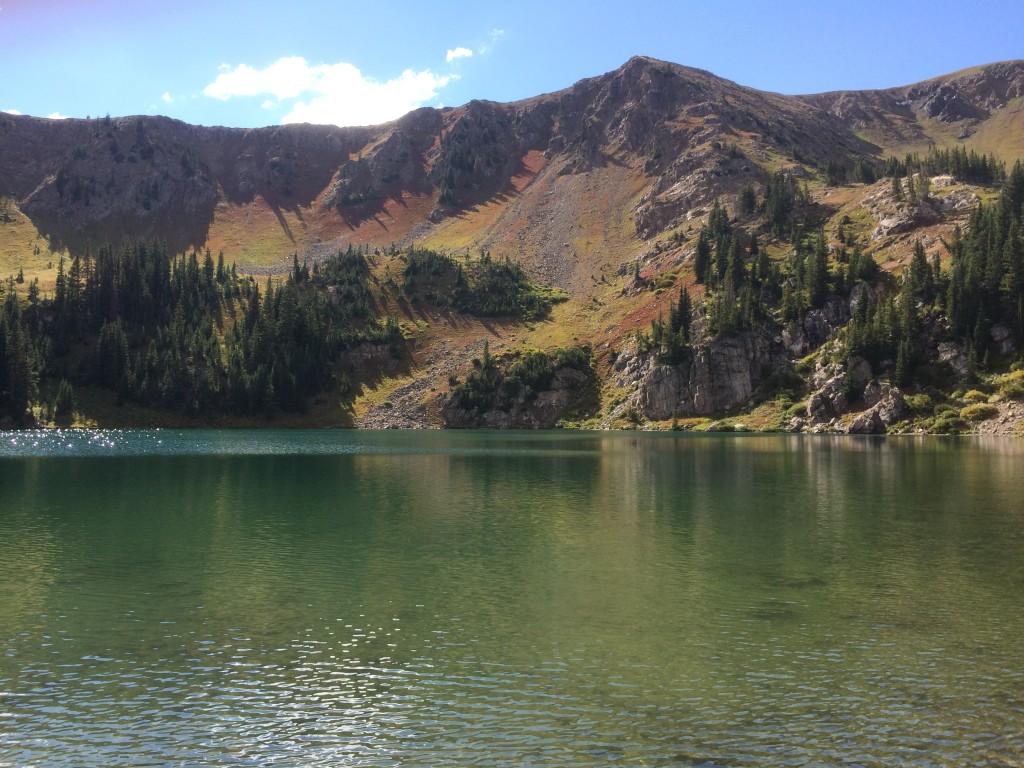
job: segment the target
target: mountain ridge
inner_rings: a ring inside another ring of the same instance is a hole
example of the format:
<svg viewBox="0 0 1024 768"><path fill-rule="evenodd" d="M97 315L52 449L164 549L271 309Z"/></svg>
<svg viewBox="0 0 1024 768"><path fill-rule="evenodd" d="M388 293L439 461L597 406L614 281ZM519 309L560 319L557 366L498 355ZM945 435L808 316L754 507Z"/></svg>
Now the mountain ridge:
<svg viewBox="0 0 1024 768"><path fill-rule="evenodd" d="M1024 62L1000 62L889 89L790 96L747 88L702 70L636 55L615 71L582 80L558 91L508 103L475 100L456 108L421 108L381 126L347 127L300 125L236 128L194 126L161 115L62 121L11 115L0 116L0 194L10 196L57 244L160 235L178 248L207 245L218 205L240 206L261 197L271 210L317 207L329 213L313 236L327 239L352 230L356 239L381 245L389 235L383 230L356 232L366 220L385 212L387 201L426 195L434 199L427 216L436 221L506 191L528 152L539 151L568 174L606 164L618 152L652 179L654 208L703 146L722 140L758 142L767 154L797 153L823 163L833 157L863 156L880 163L889 149L940 143L942 137L918 120L918 111L944 127L956 123L967 147L986 115L1024 94ZM655 235L679 217L660 214L640 221L641 232Z"/></svg>
<svg viewBox="0 0 1024 768"><path fill-rule="evenodd" d="M1000 62L889 89L791 96L748 88L701 70L637 55L617 69L556 91L508 103L474 100L458 107L420 108L384 125L343 128L303 124L249 129L194 126L161 116L62 121L0 115L0 268L48 296L60 283L60 259L95 253L104 244L160 242L173 254L222 254L243 276L273 275L285 282L346 252L368 258L360 301L400 325L409 356L402 371L372 351L347 351L345 371L368 379L343 423L383 426L474 422L432 398L482 360L481 345L509 365L547 366L529 351L591 347L606 424L631 415L660 422L674 414L695 418L749 406L767 377L782 375L802 357L817 355L855 319L852 283L870 280L879 296L892 291L921 248L924 260L948 268L957 231L979 226L972 212L999 196L994 186L1024 149L1024 61ZM557 300L543 318L489 319L457 307L462 273L496 274L512 263ZM642 338L675 312L678 291L692 293L696 340L685 364L675 351L655 354ZM811 425L848 426L847 401L835 398L845 376L824 363L804 384L817 392ZM901 401L889 387L890 368L880 356L856 386L873 393L868 428L889 427ZM930 318L923 327L931 357L941 339L959 377L970 369L965 341ZM755 329L751 298L721 283L731 259L738 279L770 275ZM971 344L992 330L999 360L1014 352L1014 333L987 319ZM811 242L826 281L807 288L803 260ZM798 280L803 298L785 308L782 275ZM717 277L700 271L701 247L714 251ZM488 368L489 383L471 376L457 386L498 386L499 368ZM571 398L577 375L564 373L560 398ZM411 265L423 262L435 277L423 283ZM483 422L510 427L509 416L494 412Z"/></svg>

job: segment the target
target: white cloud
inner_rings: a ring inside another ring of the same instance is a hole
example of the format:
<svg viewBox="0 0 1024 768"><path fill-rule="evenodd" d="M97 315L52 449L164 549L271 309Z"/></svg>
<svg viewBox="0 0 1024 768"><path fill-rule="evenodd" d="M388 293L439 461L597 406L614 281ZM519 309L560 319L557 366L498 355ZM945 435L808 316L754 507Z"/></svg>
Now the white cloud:
<svg viewBox="0 0 1024 768"><path fill-rule="evenodd" d="M165 91L161 98L164 103L171 103L172 99L171 95L169 92Z"/></svg>
<svg viewBox="0 0 1024 768"><path fill-rule="evenodd" d="M492 29L488 36L488 41L479 46L478 51L481 55L485 55L491 52L496 45L505 37L505 30L495 28L497 29Z"/></svg>
<svg viewBox="0 0 1024 768"><path fill-rule="evenodd" d="M46 116L48 119L61 120L68 119L68 116L62 114L58 112L60 111L56 111Z"/></svg>
<svg viewBox="0 0 1024 768"><path fill-rule="evenodd" d="M224 70L203 91L207 96L225 101L234 97L273 96L262 103L265 109L282 101L295 100L281 122L286 123L304 122L341 125L370 125L392 120L436 98L439 91L452 80L451 76L439 75L427 70L420 71L406 70L398 77L383 83L363 75L358 68L348 63L311 65L302 57L283 58L260 70L244 64Z"/></svg>
<svg viewBox="0 0 1024 768"><path fill-rule="evenodd" d="M227 100L236 96L253 96L269 93L280 99L295 98L313 87L323 66L311 67L303 57L287 57L281 59L262 70L243 64L232 69L221 66L221 72L213 83L207 86L202 92L208 96L222 100Z"/></svg>
<svg viewBox="0 0 1024 768"><path fill-rule="evenodd" d="M8 110L3 110L5 113L13 115L23 115L23 114L20 110L14 109L6 109Z"/></svg>
<svg viewBox="0 0 1024 768"><path fill-rule="evenodd" d="M472 57L473 53L471 49L463 47L456 47L456 48L448 50L446 56L446 62L450 63L456 59Z"/></svg>
<svg viewBox="0 0 1024 768"><path fill-rule="evenodd" d="M261 107L268 110L274 108L278 106L278 102L268 99L262 103Z"/></svg>
<svg viewBox="0 0 1024 768"><path fill-rule="evenodd" d="M306 102L298 101L283 119L283 123L305 122L344 125L371 125L395 119L435 98L439 90L448 84L450 77L436 75L428 70L420 72L405 70L400 77L381 83L363 77L357 68L348 65L336 65L317 87L318 95Z"/></svg>

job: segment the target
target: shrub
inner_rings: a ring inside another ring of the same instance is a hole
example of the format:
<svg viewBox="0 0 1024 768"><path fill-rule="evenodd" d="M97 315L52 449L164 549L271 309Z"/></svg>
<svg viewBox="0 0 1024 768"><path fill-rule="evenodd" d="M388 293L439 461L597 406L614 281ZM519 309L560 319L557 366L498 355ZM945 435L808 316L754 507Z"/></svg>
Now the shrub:
<svg viewBox="0 0 1024 768"><path fill-rule="evenodd" d="M998 394L1004 398L1013 399L1024 399L1024 370L1015 370L998 380Z"/></svg>
<svg viewBox="0 0 1024 768"><path fill-rule="evenodd" d="M984 393L976 389L973 389L966 392L963 397L964 400L969 403L986 403L988 400L988 396Z"/></svg>
<svg viewBox="0 0 1024 768"><path fill-rule="evenodd" d="M1003 398L1019 400L1024 399L1024 382L1020 381L1010 381L1000 385L998 392Z"/></svg>
<svg viewBox="0 0 1024 768"><path fill-rule="evenodd" d="M786 415L790 417L807 417L807 409L805 401L794 404L786 410Z"/></svg>
<svg viewBox="0 0 1024 768"><path fill-rule="evenodd" d="M941 434L958 434L964 430L967 426L966 422L954 414L945 414L942 416L936 417L932 424L932 431Z"/></svg>
<svg viewBox="0 0 1024 768"><path fill-rule="evenodd" d="M629 406L622 414L623 418L628 422L635 425L639 425L642 421L642 417L638 409L634 406Z"/></svg>
<svg viewBox="0 0 1024 768"><path fill-rule="evenodd" d="M592 369L592 351L588 344L577 347L565 347L555 350L554 355L553 364L554 368L568 367L583 372L590 372Z"/></svg>
<svg viewBox="0 0 1024 768"><path fill-rule="evenodd" d="M986 403L974 403L963 408L960 412L960 418L969 421L983 421L992 418L998 414L998 409L993 405Z"/></svg>
<svg viewBox="0 0 1024 768"><path fill-rule="evenodd" d="M921 414L933 412L934 404L931 397L926 394L917 394L913 395L909 395L905 397L905 405L912 413Z"/></svg>

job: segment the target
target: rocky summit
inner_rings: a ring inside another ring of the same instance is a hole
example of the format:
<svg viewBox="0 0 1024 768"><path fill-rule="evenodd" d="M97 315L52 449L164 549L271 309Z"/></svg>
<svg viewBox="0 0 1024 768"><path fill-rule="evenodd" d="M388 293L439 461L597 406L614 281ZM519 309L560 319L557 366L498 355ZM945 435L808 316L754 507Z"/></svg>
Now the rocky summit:
<svg viewBox="0 0 1024 768"><path fill-rule="evenodd" d="M57 394L64 392L60 417L77 424L269 423L365 426L636 427L844 431L1015 431L1020 423L1024 264L1018 274L1024 142L1024 61L995 63L892 89L791 96L750 89L696 69L637 56L615 71L526 101L420 109L386 125L351 128L297 125L244 130L194 126L161 117L108 117L69 121L0 114L0 274L8 275L3 344L26 357L0 371L0 408L10 424L57 423ZM321 332L334 340L315 351L293 352ZM309 322L287 339L281 330L297 312ZM274 329L281 347L252 351ZM183 375L161 365L173 346ZM166 312L143 313L146 303L167 303Z"/></svg>

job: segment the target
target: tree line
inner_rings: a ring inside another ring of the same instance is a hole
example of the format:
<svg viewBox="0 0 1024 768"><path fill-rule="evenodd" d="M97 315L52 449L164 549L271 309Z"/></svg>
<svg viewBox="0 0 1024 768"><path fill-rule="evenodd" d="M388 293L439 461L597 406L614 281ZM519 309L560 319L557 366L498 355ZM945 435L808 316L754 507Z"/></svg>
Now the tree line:
<svg viewBox="0 0 1024 768"><path fill-rule="evenodd" d="M346 351L363 344L386 345L395 359L408 353L398 321L383 311L380 296L373 291L368 249L350 247L310 266L294 255L289 273L261 281L242 275L219 254L215 260L210 251L173 254L159 241L103 247L59 261L53 297L42 297L37 279L20 292L13 277L0 287L0 416L24 424L34 406L49 420L70 417L77 392L94 387L114 391L119 405L128 402L193 415L220 413L247 416L303 411L313 396L330 390L348 396L353 385L337 363ZM428 301L472 315L542 318L564 294L531 282L519 264L482 251L479 258L459 261L439 252L414 248L401 252L393 248L388 256L404 262L401 294L409 303Z"/></svg>
<svg viewBox="0 0 1024 768"><path fill-rule="evenodd" d="M297 265L285 278L268 278L262 287L252 277L243 277L219 255L215 262L210 252L173 255L161 243L141 243L114 248L110 245L58 263L54 297L42 299L35 280L22 301L12 280L5 286L0 332L0 413L22 423L33 403L45 406L54 417L67 413L69 393L87 386L115 390L119 404L126 401L193 414L215 412L248 415L304 410L309 395L346 384L334 374L334 363L342 352L364 342L390 345L396 355L405 347L401 332L394 319L379 317L372 307L367 258L351 248L310 267Z"/></svg>

